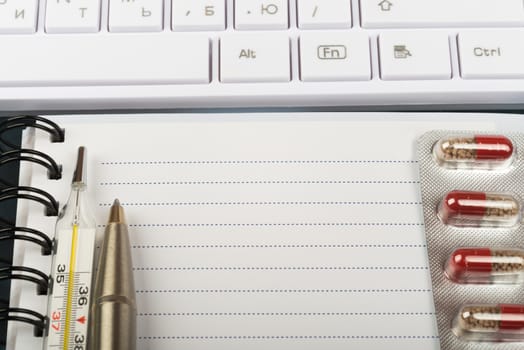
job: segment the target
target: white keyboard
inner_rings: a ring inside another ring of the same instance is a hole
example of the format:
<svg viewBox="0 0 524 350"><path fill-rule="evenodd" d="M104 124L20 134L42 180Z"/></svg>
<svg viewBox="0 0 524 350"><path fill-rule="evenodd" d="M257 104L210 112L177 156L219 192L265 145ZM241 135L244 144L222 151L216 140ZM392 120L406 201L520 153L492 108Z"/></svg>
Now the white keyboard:
<svg viewBox="0 0 524 350"><path fill-rule="evenodd" d="M182 108L351 106L363 108L382 106L402 106L423 109L456 108L466 104L470 109L524 107L524 0L46 0L0 0L0 111L126 109L163 109Z"/></svg>

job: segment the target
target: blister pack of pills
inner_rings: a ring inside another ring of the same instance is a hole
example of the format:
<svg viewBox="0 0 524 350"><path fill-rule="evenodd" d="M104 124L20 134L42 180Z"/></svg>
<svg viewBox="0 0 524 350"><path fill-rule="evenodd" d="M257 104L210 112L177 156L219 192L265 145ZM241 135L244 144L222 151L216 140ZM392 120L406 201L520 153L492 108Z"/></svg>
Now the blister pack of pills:
<svg viewBox="0 0 524 350"><path fill-rule="evenodd" d="M418 141L418 151L424 222L432 283L432 287L440 339L441 350L511 350L524 349L524 231L523 210L524 188L524 134L508 133L503 135L468 132L444 131L434 131L424 134Z"/></svg>

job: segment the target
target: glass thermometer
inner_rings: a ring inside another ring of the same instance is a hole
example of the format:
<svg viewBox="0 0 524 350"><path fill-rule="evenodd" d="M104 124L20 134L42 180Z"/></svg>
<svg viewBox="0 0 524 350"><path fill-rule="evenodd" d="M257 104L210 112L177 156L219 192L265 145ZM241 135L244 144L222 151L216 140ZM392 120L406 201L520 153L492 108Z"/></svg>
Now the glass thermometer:
<svg viewBox="0 0 524 350"><path fill-rule="evenodd" d="M60 214L56 225L55 238L55 247L51 275L52 288L48 308L49 325L48 334L44 343L44 349L77 350L85 350L86 348L91 292L92 275L94 256L96 225L87 202L85 171L85 147L79 147L78 156L69 198Z"/></svg>

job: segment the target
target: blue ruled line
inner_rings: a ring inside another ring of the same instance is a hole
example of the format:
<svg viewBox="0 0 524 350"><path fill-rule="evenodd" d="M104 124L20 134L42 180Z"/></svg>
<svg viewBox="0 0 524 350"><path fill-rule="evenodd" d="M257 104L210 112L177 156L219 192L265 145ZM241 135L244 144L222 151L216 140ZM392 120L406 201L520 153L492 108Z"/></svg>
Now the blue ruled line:
<svg viewBox="0 0 524 350"><path fill-rule="evenodd" d="M262 267L258 266L246 267L237 266L231 267L225 267L220 267L133 267L133 271L250 271L267 271L271 270L276 271L292 271L305 270L318 271L322 270L326 271L341 270L428 270L428 266L333 266L315 266L311 267L305 266L272 266Z"/></svg>
<svg viewBox="0 0 524 350"><path fill-rule="evenodd" d="M329 248L423 248L428 247L424 244L214 244L216 245L208 244L204 245L200 244L188 244L184 245L133 245L132 249L179 249L208 248L214 248L218 249L227 248L236 248L240 249L251 248Z"/></svg>
<svg viewBox="0 0 524 350"><path fill-rule="evenodd" d="M137 313L137 316L144 317L175 317L179 316L186 317L211 316L434 316L436 312L151 312L147 313Z"/></svg>
<svg viewBox="0 0 524 350"><path fill-rule="evenodd" d="M379 222L375 223L371 222L299 222L295 223L168 223L146 224L128 224L132 227L254 227L295 226L422 226L425 224L421 223L385 222ZM105 227L105 225L99 225L99 227Z"/></svg>
<svg viewBox="0 0 524 350"><path fill-rule="evenodd" d="M270 184L418 184L421 182L417 180L245 180L237 181L232 180L228 181L112 181L99 183L100 186L145 185L247 185Z"/></svg>
<svg viewBox="0 0 524 350"><path fill-rule="evenodd" d="M327 340L331 339L335 340L339 339L354 340L378 339L385 340L423 339L434 340L439 340L439 335L252 335L254 336L246 335L214 335L212 336L138 336L138 340L315 340L320 339Z"/></svg>
<svg viewBox="0 0 524 350"><path fill-rule="evenodd" d="M109 161L99 163L102 165L177 165L181 164L185 165L214 164L220 165L227 164L417 164L418 160L172 160L162 161Z"/></svg>
<svg viewBox="0 0 524 350"><path fill-rule="evenodd" d="M283 205L407 205L421 205L423 202L411 201L242 201L216 202L208 201L206 202L130 202L122 202L121 204L125 206L251 206L249 205L258 206ZM109 207L114 203L108 202L106 203L99 203L99 207Z"/></svg>
<svg viewBox="0 0 524 350"><path fill-rule="evenodd" d="M411 289L406 289L148 289L136 290L136 293L145 294L203 294L209 293L242 294L244 293L249 294L255 294L260 293L264 294L269 293L327 293L357 293L361 294L374 293L431 293L432 289Z"/></svg>

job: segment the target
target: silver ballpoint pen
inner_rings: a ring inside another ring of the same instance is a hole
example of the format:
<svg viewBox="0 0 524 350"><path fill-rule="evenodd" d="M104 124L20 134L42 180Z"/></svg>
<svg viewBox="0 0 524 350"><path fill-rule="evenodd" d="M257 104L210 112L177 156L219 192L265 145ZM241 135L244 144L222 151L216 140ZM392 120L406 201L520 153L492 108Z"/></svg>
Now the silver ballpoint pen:
<svg viewBox="0 0 524 350"><path fill-rule="evenodd" d="M110 210L109 220L105 232L99 258L98 268L95 279L95 287L93 295L91 323L91 331L88 342L88 348L94 350L136 350L136 304L130 244L123 208L116 199Z"/></svg>

